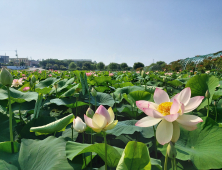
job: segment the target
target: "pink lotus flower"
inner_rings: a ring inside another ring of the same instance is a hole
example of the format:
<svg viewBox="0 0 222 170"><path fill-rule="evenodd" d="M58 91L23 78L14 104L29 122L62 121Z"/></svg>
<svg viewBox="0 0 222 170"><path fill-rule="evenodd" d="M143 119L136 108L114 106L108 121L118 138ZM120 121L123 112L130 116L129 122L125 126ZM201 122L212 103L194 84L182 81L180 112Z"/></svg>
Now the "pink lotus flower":
<svg viewBox="0 0 222 170"><path fill-rule="evenodd" d="M92 73L90 72L88 73L86 73L87 78L88 77L92 75Z"/></svg>
<svg viewBox="0 0 222 170"><path fill-rule="evenodd" d="M99 133L99 132L108 130L113 129L116 125L118 121L119 120L114 120L115 116L113 111L111 107L107 110L104 106L100 105L93 116L92 119L88 117L84 114L84 119L86 124L94 130L94 131Z"/></svg>
<svg viewBox="0 0 222 170"><path fill-rule="evenodd" d="M20 84L21 86L24 81L21 81L24 79L22 78L18 79L14 79L12 83L12 86L10 87L19 87Z"/></svg>
<svg viewBox="0 0 222 170"><path fill-rule="evenodd" d="M50 74L47 76L51 77L53 75Z"/></svg>
<svg viewBox="0 0 222 170"><path fill-rule="evenodd" d="M42 72L41 71L37 72L41 74Z"/></svg>
<svg viewBox="0 0 222 170"><path fill-rule="evenodd" d="M111 77L115 75L113 73L109 73L109 77L110 75Z"/></svg>
<svg viewBox="0 0 222 170"><path fill-rule="evenodd" d="M138 121L135 125L142 127L149 127L159 123L156 132L156 137L158 142L163 145L171 141L175 142L179 139L180 133L180 129L179 125L185 129L191 131L196 129L198 123L204 121L200 117L192 115L186 115L184 114L192 111L198 107L204 98L204 96L198 96L191 98L191 91L189 87L184 89L179 93L174 96L174 97L170 99L167 93L163 90L156 88L154 95L154 99L155 103L141 100L136 102L137 107L144 112L148 116Z"/></svg>
<svg viewBox="0 0 222 170"><path fill-rule="evenodd" d="M24 77L27 75L23 74L21 75Z"/></svg>
<svg viewBox="0 0 222 170"><path fill-rule="evenodd" d="M23 91L27 91L31 88L29 87L25 87L24 86Z"/></svg>
<svg viewBox="0 0 222 170"><path fill-rule="evenodd" d="M27 77L23 77L23 79L27 79Z"/></svg>

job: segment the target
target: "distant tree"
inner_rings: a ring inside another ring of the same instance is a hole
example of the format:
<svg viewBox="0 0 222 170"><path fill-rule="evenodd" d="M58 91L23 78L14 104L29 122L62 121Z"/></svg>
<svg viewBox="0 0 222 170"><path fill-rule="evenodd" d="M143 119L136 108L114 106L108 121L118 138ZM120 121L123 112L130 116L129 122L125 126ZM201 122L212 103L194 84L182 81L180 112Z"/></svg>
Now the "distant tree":
<svg viewBox="0 0 222 170"><path fill-rule="evenodd" d="M122 70L127 70L128 68L128 67L127 63L121 63L120 66Z"/></svg>
<svg viewBox="0 0 222 170"><path fill-rule="evenodd" d="M118 64L117 63L113 63L113 62L109 64L108 67L110 70L116 70L118 66Z"/></svg>
<svg viewBox="0 0 222 170"><path fill-rule="evenodd" d="M191 62L186 65L186 69L187 71L191 71L191 69L194 73L196 66L197 65L193 62Z"/></svg>
<svg viewBox="0 0 222 170"><path fill-rule="evenodd" d="M103 62L99 62L96 66L98 70L103 70L105 68L105 64Z"/></svg>
<svg viewBox="0 0 222 170"><path fill-rule="evenodd" d="M49 64L46 64L46 69L51 69L52 68L52 64L51 63L47 63Z"/></svg>
<svg viewBox="0 0 222 170"><path fill-rule="evenodd" d="M182 70L182 63L181 65L180 60L176 61L170 63L171 65L171 69L174 71L179 72L177 71Z"/></svg>
<svg viewBox="0 0 222 170"><path fill-rule="evenodd" d="M77 66L75 63L76 62L71 62L69 65L69 70L75 70Z"/></svg>
<svg viewBox="0 0 222 170"><path fill-rule="evenodd" d="M91 63L89 62L85 62L83 65L83 70L90 70L91 68Z"/></svg>
<svg viewBox="0 0 222 170"><path fill-rule="evenodd" d="M96 64L91 64L90 68L93 70L96 70Z"/></svg>
<svg viewBox="0 0 222 170"><path fill-rule="evenodd" d="M67 68L63 65L61 65L59 66L61 70L65 70Z"/></svg>
<svg viewBox="0 0 222 170"><path fill-rule="evenodd" d="M134 63L133 67L135 71L138 67L139 68L144 67L144 64L140 62L136 62L138 63Z"/></svg>
<svg viewBox="0 0 222 170"><path fill-rule="evenodd" d="M59 66L56 64L54 64L53 67L54 70L58 70Z"/></svg>

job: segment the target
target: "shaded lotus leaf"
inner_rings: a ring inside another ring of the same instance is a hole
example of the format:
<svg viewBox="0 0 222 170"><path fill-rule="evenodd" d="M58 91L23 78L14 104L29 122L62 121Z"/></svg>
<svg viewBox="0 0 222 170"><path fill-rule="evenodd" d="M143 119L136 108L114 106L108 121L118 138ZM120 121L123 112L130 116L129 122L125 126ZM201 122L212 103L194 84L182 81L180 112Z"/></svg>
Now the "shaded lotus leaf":
<svg viewBox="0 0 222 170"><path fill-rule="evenodd" d="M36 135L44 135L53 133L63 131L65 131L67 125L73 122L74 116L75 115L71 114L69 115L64 117L60 119L50 123L43 126L36 127L32 127L30 130L30 132L35 132Z"/></svg>

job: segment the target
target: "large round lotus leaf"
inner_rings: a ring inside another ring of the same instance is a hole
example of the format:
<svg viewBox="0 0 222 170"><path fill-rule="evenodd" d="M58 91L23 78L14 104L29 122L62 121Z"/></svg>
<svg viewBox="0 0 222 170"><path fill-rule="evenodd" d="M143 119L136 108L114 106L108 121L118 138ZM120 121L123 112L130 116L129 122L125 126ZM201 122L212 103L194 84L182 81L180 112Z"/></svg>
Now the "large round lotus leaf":
<svg viewBox="0 0 222 170"><path fill-rule="evenodd" d="M109 76L102 76L98 77L95 77L94 80L99 84L103 84L101 83L107 82L111 80L111 77Z"/></svg>
<svg viewBox="0 0 222 170"><path fill-rule="evenodd" d="M38 88L42 89L49 86L54 84L55 82L59 80L60 79L58 79L51 77L46 79L42 81L41 81L37 84L36 84L35 88Z"/></svg>
<svg viewBox="0 0 222 170"><path fill-rule="evenodd" d="M210 118L203 118L204 123L199 123L197 129L193 131L188 131L181 129L181 132L179 140L177 141L175 146L177 150L177 159L184 160L191 160L196 168L199 169L218 169L222 168L222 149L221 145L222 141L222 128L218 127L218 124L215 122ZM164 156L166 152L166 146L160 149L159 149L162 153Z"/></svg>
<svg viewBox="0 0 222 170"><path fill-rule="evenodd" d="M197 75L193 77L187 82L186 87L190 87L191 89L191 93L192 97L197 96L205 96L206 91L208 90L210 94L210 102L211 102L213 95L215 91L215 88L218 86L219 82L218 78L217 78L214 76L210 76L206 74L201 74L203 75ZM202 102L198 109L200 109L207 105L208 103L207 98L205 98Z"/></svg>
<svg viewBox="0 0 222 170"><path fill-rule="evenodd" d="M59 106L60 105L65 105L74 104L76 102L76 98L72 97L73 98L65 98L60 99L58 98L52 99L51 98L50 103L53 103Z"/></svg>
<svg viewBox="0 0 222 170"><path fill-rule="evenodd" d="M21 147L20 150L19 159L18 159L21 169L22 170L71 170L72 168L69 164L66 158L65 148L66 142L63 138L56 138L52 136L49 137L43 140L22 139Z"/></svg>
<svg viewBox="0 0 222 170"><path fill-rule="evenodd" d="M135 125L137 121L138 120L129 120L125 121L119 121L117 124L113 129L105 131L109 134L113 134L111 135L119 136L123 134L133 134L135 132L141 132L142 136L146 138L150 138L154 136L153 129L153 127L141 127L135 126Z"/></svg>
<svg viewBox="0 0 222 170"><path fill-rule="evenodd" d="M114 103L114 101L113 97L109 94L105 93L97 92L96 100L97 101L95 101L95 97L91 96L90 101L91 104L95 105L95 102L97 103L96 104L97 106L102 105L107 105L111 107L113 107ZM83 101L85 102L89 102L89 99L88 98Z"/></svg>
<svg viewBox="0 0 222 170"><path fill-rule="evenodd" d="M130 92L127 96L131 96L129 97L133 98L134 101L144 100L149 101L153 101L152 95L148 92L140 91L132 91L134 92Z"/></svg>
<svg viewBox="0 0 222 170"><path fill-rule="evenodd" d="M6 141L10 141L9 125L9 117L1 113L0 114L0 142ZM13 117L13 128L16 124L16 123Z"/></svg>
<svg viewBox="0 0 222 170"><path fill-rule="evenodd" d="M92 144L83 144L69 141L66 145L66 154L68 159L72 160L78 155L84 153L90 152L94 152L98 154L104 161L105 159L105 154L104 156L105 150L105 144L103 143L99 143L91 145ZM116 167L118 163L122 153L123 149L118 148L107 145L107 163L109 167Z"/></svg>
<svg viewBox="0 0 222 170"><path fill-rule="evenodd" d="M126 146L122 154L121 159L120 159L117 167L116 170L151 170L151 162L149 153L148 149L146 145L140 142L130 141Z"/></svg>
<svg viewBox="0 0 222 170"><path fill-rule="evenodd" d="M101 92L103 92L110 89L109 87L105 86L97 86L99 87L94 87L96 91Z"/></svg>
<svg viewBox="0 0 222 170"><path fill-rule="evenodd" d="M0 160L0 166L1 170L17 170L19 169L15 166L10 164L3 160Z"/></svg>
<svg viewBox="0 0 222 170"><path fill-rule="evenodd" d="M117 98L119 94L125 94L123 93L128 94L131 92L136 91L145 91L145 87L133 86L129 86L125 87L116 89L116 92L115 90L114 94Z"/></svg>
<svg viewBox="0 0 222 170"><path fill-rule="evenodd" d="M61 95L60 97L65 97L74 96L72 95L76 92L79 92L81 88L81 84L78 84L74 86Z"/></svg>
<svg viewBox="0 0 222 170"><path fill-rule="evenodd" d="M37 100L38 96L38 93L34 92L22 92L17 90L13 88L9 88L10 92L11 99L17 102L22 103L26 101ZM0 100L3 100L8 99L8 93L6 89L0 89Z"/></svg>
<svg viewBox="0 0 222 170"><path fill-rule="evenodd" d="M0 151L0 160L4 161L9 164L13 165L19 168L20 170L19 166L20 168L18 161L19 152L15 153L11 154L13 153L9 153L2 151ZM11 170L10 167L9 169L5 169L7 170ZM2 170L2 168L0 165L0 169Z"/></svg>
<svg viewBox="0 0 222 170"><path fill-rule="evenodd" d="M74 116L75 115L71 114L67 116L55 121L50 123L43 126L36 127L32 127L30 130L30 132L35 132L36 135L44 135L53 133L63 131L65 131L67 125L73 122Z"/></svg>
<svg viewBox="0 0 222 170"><path fill-rule="evenodd" d="M166 83L176 87L180 87L184 84L180 81L178 80L172 80L174 81L169 81Z"/></svg>
<svg viewBox="0 0 222 170"><path fill-rule="evenodd" d="M130 82L125 82L123 83L119 83L112 85L113 87L117 88L121 88L129 86L135 86Z"/></svg>
<svg viewBox="0 0 222 170"><path fill-rule="evenodd" d="M3 151L8 153L12 153L11 144L11 142L9 141L5 141L7 142L0 142L0 151ZM14 153L19 151L20 144L17 142L13 142L14 148Z"/></svg>
<svg viewBox="0 0 222 170"><path fill-rule="evenodd" d="M65 79L58 82L57 83L57 92L59 92L67 87L68 87L68 85L74 82L74 78L70 78L72 79ZM51 95L51 93L55 93L56 92L56 88L54 87L53 87L50 93Z"/></svg>

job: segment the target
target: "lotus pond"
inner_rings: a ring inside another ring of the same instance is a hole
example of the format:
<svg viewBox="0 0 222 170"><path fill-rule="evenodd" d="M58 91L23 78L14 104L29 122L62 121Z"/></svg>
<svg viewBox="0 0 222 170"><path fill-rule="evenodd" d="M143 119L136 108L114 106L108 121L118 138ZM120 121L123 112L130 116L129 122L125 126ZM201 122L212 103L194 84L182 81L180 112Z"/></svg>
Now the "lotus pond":
<svg viewBox="0 0 222 170"><path fill-rule="evenodd" d="M221 73L217 71L204 73L182 72L173 73L157 72L112 72L49 71L9 71L3 68L0 75L0 170L7 170L93 170L151 170L195 170L222 169L222 78Z"/></svg>

